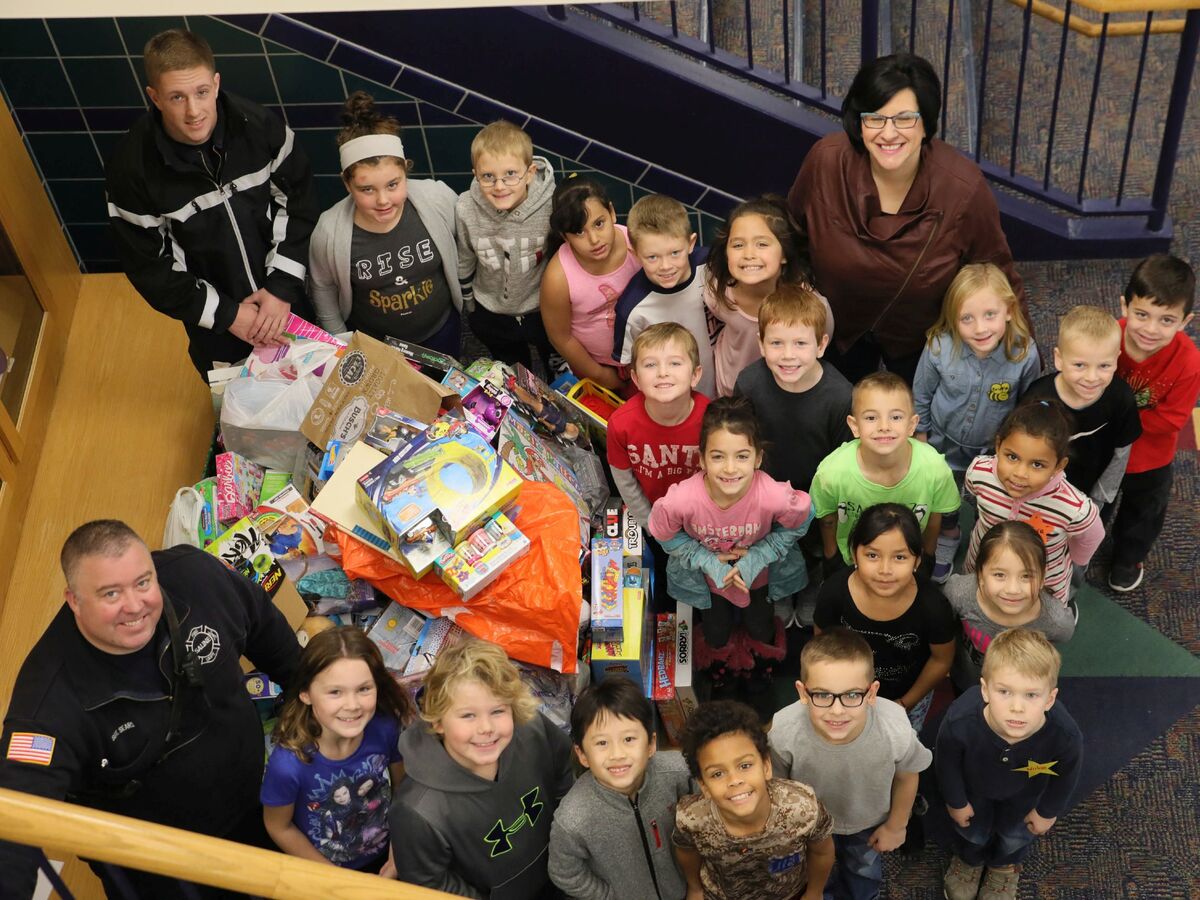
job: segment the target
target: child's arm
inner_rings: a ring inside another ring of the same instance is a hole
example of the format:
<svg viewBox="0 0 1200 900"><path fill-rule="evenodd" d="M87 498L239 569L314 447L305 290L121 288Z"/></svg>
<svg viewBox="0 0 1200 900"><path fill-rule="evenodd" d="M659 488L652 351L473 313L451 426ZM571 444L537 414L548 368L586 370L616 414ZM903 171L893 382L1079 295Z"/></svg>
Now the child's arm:
<svg viewBox="0 0 1200 900"><path fill-rule="evenodd" d="M1140 415L1143 433L1155 433L1178 434L1190 419L1200 393L1200 369L1186 373L1172 384L1161 401L1156 406L1140 409Z"/></svg>
<svg viewBox="0 0 1200 900"><path fill-rule="evenodd" d="M697 540L680 531L674 536L660 542L664 550L669 556L674 557L686 568L699 570L710 578L714 584L725 585L733 573L733 567L720 559L717 554L707 548Z"/></svg>
<svg viewBox="0 0 1200 900"><path fill-rule="evenodd" d="M746 585L751 585L766 566L785 558L809 529L812 520L811 509L807 518L797 527L786 527L778 522L773 526L771 531L748 548L742 558L735 563L735 567Z"/></svg>
<svg viewBox="0 0 1200 900"><path fill-rule="evenodd" d="M398 879L449 893L483 900L483 895L454 869L454 853L445 837L415 810L407 806L397 806L394 801L389 818L391 828L390 843Z"/></svg>
<svg viewBox="0 0 1200 900"><path fill-rule="evenodd" d="M914 436L919 440L925 441L932 427L931 414L931 404L940 382L940 374L936 366L930 347L926 346L922 351L914 377L913 384L914 409L919 418L917 432Z"/></svg>
<svg viewBox="0 0 1200 900"><path fill-rule="evenodd" d="M931 655L912 686L897 702L907 710L911 709L943 680L948 674L955 653L955 642L952 640L944 643L930 644Z"/></svg>
<svg viewBox="0 0 1200 900"><path fill-rule="evenodd" d="M914 801L918 790L919 773L897 771L893 779L891 791L891 803L888 818L875 829L868 841L869 845L878 852L888 852L896 849L903 844Z"/></svg>
<svg viewBox="0 0 1200 900"><path fill-rule="evenodd" d="M949 814L956 824L963 828L967 828L974 814L974 810L968 799L965 778L966 746L954 731L948 712L939 729L935 744L934 763L936 777Z"/></svg>
<svg viewBox="0 0 1200 900"><path fill-rule="evenodd" d="M1088 496L1099 506L1115 501L1128 463L1132 445L1128 445L1115 449L1109 463L1100 475Z"/></svg>
<svg viewBox="0 0 1200 900"><path fill-rule="evenodd" d="M675 858L681 872L684 876L687 886L686 900L704 900L704 893L700 878L701 858L698 852L693 848L687 848L674 844L673 849Z"/></svg>
<svg viewBox="0 0 1200 900"><path fill-rule="evenodd" d="M631 469L621 469L614 466L610 466L613 478L622 499L633 517L641 527L646 528L649 521L652 506L641 487Z"/></svg>
<svg viewBox="0 0 1200 900"><path fill-rule="evenodd" d="M457 271L464 307L468 310L474 309L473 282L477 264L477 255L464 221L456 216L456 239L458 258L458 266Z"/></svg>
<svg viewBox="0 0 1200 900"><path fill-rule="evenodd" d="M806 848L808 881L805 889L801 897L805 900L821 900L826 882L834 864L835 854L834 844L832 836L828 836L819 841L808 842Z"/></svg>
<svg viewBox="0 0 1200 900"><path fill-rule="evenodd" d="M280 806L263 805L264 825L269 836L282 851L290 855L313 861L332 864L325 856L320 853L293 822L294 805Z"/></svg>
<svg viewBox="0 0 1200 900"><path fill-rule="evenodd" d="M1068 721L1069 729L1065 741L1068 745L1057 754L1058 760L1056 767L1058 777L1049 779L1046 787L1035 807L1024 819L1031 833L1039 835L1049 830L1064 811L1076 789L1081 772L1082 754L1082 735L1073 721Z"/></svg>
<svg viewBox="0 0 1200 900"><path fill-rule="evenodd" d="M558 260L553 257L547 265L541 282L540 297L540 307L544 326L550 341L567 362L574 374L580 378L589 378L604 387L618 392L624 386L615 367L599 365L574 335L571 328L571 299L566 277Z"/></svg>
<svg viewBox="0 0 1200 900"><path fill-rule="evenodd" d="M1100 518L1097 507L1090 499L1086 499L1082 518L1079 523L1072 526L1068 541L1072 563L1085 567L1090 561L1093 554L1104 538L1104 525Z"/></svg>
<svg viewBox="0 0 1200 900"><path fill-rule="evenodd" d="M565 895L573 900L617 900L618 896L610 885L594 873L588 862L592 855L588 850L588 842L562 825L557 814L551 828L548 857L548 870L550 879Z"/></svg>
<svg viewBox="0 0 1200 900"><path fill-rule="evenodd" d="M824 572L826 577L846 565L837 543L837 535L838 521L836 511L818 519L821 535L824 558Z"/></svg>

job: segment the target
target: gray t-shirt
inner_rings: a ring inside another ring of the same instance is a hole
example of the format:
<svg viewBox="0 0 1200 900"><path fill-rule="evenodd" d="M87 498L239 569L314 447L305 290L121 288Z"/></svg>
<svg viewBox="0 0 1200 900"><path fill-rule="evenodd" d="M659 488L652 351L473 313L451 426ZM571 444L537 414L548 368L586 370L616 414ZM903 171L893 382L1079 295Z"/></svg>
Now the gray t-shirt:
<svg viewBox="0 0 1200 900"><path fill-rule="evenodd" d="M979 682L984 654L994 637L1011 626L995 623L985 615L978 603L976 574L953 575L943 587L943 591L953 610L961 618L962 630L961 639L956 642L956 653L950 674L953 684L960 690L964 691ZM1051 643L1067 642L1073 636L1075 625L1074 618L1068 608L1045 590L1041 596L1041 610L1038 617L1020 627L1043 632Z"/></svg>
<svg viewBox="0 0 1200 900"><path fill-rule="evenodd" d="M808 491L817 468L823 459L844 443L854 439L846 420L851 408L852 385L833 366L823 365L822 377L811 389L800 393L786 391L779 387L765 361L760 358L746 367L737 378L734 393L752 400L765 444L763 470L774 479L789 482L795 489Z"/></svg>
<svg viewBox="0 0 1200 900"><path fill-rule="evenodd" d="M797 701L776 714L769 736L776 767L773 775L809 784L834 819L834 834L852 834L880 825L890 814L892 783L896 772L920 772L930 765L933 753L920 743L902 706L879 696L874 705L867 708L867 723L860 735L847 744L831 744L814 730L807 705Z"/></svg>
<svg viewBox="0 0 1200 900"><path fill-rule="evenodd" d="M427 229L412 205L406 202L401 218L388 233L378 234L354 225L351 246L352 307L349 325L379 339L389 337L419 343L437 333L453 310L452 295L443 270L443 261Z"/></svg>

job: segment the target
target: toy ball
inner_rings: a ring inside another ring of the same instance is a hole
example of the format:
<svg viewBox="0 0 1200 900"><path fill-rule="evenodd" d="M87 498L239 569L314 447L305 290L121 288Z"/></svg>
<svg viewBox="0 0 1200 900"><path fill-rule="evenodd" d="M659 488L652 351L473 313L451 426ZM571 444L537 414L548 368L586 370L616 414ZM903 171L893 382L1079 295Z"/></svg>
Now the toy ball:
<svg viewBox="0 0 1200 900"><path fill-rule="evenodd" d="M300 627L297 631L297 636L301 646L307 646L308 641L317 634L335 627L333 622L329 618L322 616L309 616L302 623Z"/></svg>

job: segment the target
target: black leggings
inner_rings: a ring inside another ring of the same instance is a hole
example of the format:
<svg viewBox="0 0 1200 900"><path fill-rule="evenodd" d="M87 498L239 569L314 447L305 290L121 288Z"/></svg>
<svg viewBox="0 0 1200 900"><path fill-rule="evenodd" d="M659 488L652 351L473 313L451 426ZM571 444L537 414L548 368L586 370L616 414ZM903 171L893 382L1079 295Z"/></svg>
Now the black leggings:
<svg viewBox="0 0 1200 900"><path fill-rule="evenodd" d="M767 584L750 590L750 601L748 606L741 608L741 619L750 637L759 642L771 644L775 638L774 609L768 598ZM706 642L712 649L721 648L728 643L733 627L736 607L725 598L712 593L712 605L702 613L701 624Z"/></svg>

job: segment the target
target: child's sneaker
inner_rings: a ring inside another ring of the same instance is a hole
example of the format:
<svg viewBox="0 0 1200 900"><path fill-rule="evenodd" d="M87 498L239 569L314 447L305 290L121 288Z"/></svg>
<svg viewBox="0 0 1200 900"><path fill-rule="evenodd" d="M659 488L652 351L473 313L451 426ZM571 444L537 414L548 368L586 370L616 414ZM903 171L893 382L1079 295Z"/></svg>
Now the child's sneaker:
<svg viewBox="0 0 1200 900"><path fill-rule="evenodd" d="M952 563L948 562L935 562L930 579L935 583L940 585L946 583L952 573Z"/></svg>
<svg viewBox="0 0 1200 900"><path fill-rule="evenodd" d="M1142 563L1131 565L1113 564L1108 581L1110 588L1118 592L1129 592L1137 588L1142 582L1144 575L1144 567Z"/></svg>
<svg viewBox="0 0 1200 900"><path fill-rule="evenodd" d="M1020 869L1019 865L1008 868L1000 869L987 868L984 875L982 884L977 895L977 900L1016 900Z"/></svg>
<svg viewBox="0 0 1200 900"><path fill-rule="evenodd" d="M953 856L943 881L944 895L948 900L975 900L979 887L983 866L970 866L957 856Z"/></svg>
<svg viewBox="0 0 1200 900"><path fill-rule="evenodd" d="M938 584L944 584L952 573L955 559L961 540L961 532L957 528L952 532L944 532L939 534L935 554L935 562L930 579Z"/></svg>

